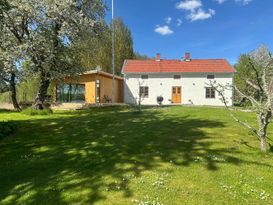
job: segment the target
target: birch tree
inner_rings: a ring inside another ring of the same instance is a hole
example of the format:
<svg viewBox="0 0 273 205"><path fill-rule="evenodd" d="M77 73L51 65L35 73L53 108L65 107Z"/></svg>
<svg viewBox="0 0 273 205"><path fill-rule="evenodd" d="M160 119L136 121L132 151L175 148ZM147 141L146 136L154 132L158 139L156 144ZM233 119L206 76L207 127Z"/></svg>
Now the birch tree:
<svg viewBox="0 0 273 205"><path fill-rule="evenodd" d="M267 150L267 128L271 121L273 114L273 59L272 55L265 46L261 46L256 50L248 55L247 54L248 61L246 65L250 73L248 78L242 77L245 85L249 87L250 92L243 91L235 85L221 85L211 82L211 85L214 87L221 97L228 110L230 111L231 117L243 126L250 130L260 141L261 151L266 152ZM233 89L237 92L239 96L246 99L252 105L248 108L251 112L256 114L258 127L257 129L248 123L239 119L239 117L235 115L231 108L227 106L228 104L228 99L225 98L225 89Z"/></svg>
<svg viewBox="0 0 273 205"><path fill-rule="evenodd" d="M102 18L104 17L105 7L102 0L58 0L54 1L50 0L14 0L12 1L2 0L0 6L3 8L0 16L2 25L1 30L1 38L5 35L7 40L16 39L16 46L22 47L25 55L23 60L30 60L33 73L39 73L40 79L40 86L35 101L35 107L40 108L46 97L48 87L52 79L59 78L69 74L77 74L82 70L74 64L77 61L69 49L76 39L82 30L88 30L94 35L98 35Z"/></svg>

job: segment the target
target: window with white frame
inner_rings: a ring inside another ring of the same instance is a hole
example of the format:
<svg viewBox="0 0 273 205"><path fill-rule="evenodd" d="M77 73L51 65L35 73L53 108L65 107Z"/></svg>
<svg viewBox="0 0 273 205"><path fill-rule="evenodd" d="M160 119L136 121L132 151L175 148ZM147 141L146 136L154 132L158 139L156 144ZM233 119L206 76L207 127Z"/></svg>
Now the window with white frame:
<svg viewBox="0 0 273 205"><path fill-rule="evenodd" d="M206 98L210 99L214 99L215 97L215 89L212 87L206 87L206 91L205 95L206 93Z"/></svg>
<svg viewBox="0 0 273 205"><path fill-rule="evenodd" d="M140 86L139 93L140 91L139 96L142 98L148 98L149 94L149 87L147 86Z"/></svg>

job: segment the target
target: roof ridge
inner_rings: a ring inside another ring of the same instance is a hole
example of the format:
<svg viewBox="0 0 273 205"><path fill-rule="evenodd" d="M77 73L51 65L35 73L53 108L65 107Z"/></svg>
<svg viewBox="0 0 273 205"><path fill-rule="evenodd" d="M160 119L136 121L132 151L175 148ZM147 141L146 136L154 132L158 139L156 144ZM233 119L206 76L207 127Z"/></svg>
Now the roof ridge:
<svg viewBox="0 0 273 205"><path fill-rule="evenodd" d="M183 61L180 59L161 59L160 61L156 61L153 59L125 59L125 61L150 61L157 62L168 61L172 61L185 62L183 59ZM201 59L197 58L195 59L191 59L191 61L199 60L201 61L203 61L210 60L208 61L213 60L223 60L227 61L227 59L223 58L215 58Z"/></svg>

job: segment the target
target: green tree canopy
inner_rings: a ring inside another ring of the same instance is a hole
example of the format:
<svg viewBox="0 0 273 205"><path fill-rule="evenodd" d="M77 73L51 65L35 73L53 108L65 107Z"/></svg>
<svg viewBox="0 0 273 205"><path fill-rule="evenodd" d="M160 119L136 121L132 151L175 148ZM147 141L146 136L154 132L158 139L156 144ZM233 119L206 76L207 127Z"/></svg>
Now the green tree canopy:
<svg viewBox="0 0 273 205"><path fill-rule="evenodd" d="M77 44L74 49L78 51L78 54L82 65L85 69L90 70L99 67L104 71L108 72L112 72L112 29L114 26L115 32L115 66L116 74L119 75L121 74L121 70L125 59L133 59L135 56L133 46L133 41L130 29L126 26L121 18L117 18L107 26L104 22L104 33L99 36L95 36L89 35L89 32L84 31L81 36L83 37L77 42Z"/></svg>
<svg viewBox="0 0 273 205"><path fill-rule="evenodd" d="M44 0L11 0L13 1L2 0L0 5L1 35L1 42L5 42L5 51L12 51L11 47L16 47L20 52L22 60L30 61L33 73L39 73L40 77L40 87L36 98L36 102L43 102L45 98L50 81L68 74L73 74L77 73L81 66L74 66L77 61L70 49L71 45L78 39L82 30L87 30L94 35L98 34L101 30L101 22L104 17L105 11L105 6L103 0L85 0L81 1L75 0L64 0L60 1ZM7 52L9 55L13 52Z"/></svg>

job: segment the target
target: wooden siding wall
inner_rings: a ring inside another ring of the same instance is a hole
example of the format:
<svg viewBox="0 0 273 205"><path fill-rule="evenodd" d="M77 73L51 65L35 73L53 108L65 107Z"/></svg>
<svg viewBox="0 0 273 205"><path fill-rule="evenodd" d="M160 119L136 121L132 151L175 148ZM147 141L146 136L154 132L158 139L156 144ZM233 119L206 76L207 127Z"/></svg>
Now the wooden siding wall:
<svg viewBox="0 0 273 205"><path fill-rule="evenodd" d="M107 77L103 76L99 76L98 78L101 82L100 93L101 91L100 100L103 103L105 103L104 98L105 95L109 96L112 100L112 78ZM123 80L115 79L114 88L115 94L115 98L113 102L117 102L119 103L123 102Z"/></svg>
<svg viewBox="0 0 273 205"><path fill-rule="evenodd" d="M72 78L66 78L63 82L67 83L76 84L85 84L85 95L86 103L91 104L96 103L96 80L100 80L100 101L101 103L105 103L104 97L105 95L109 96L110 99L112 99L112 78L104 75L96 74L85 74L80 76ZM121 103L124 102L123 99L123 80L121 79L115 79L115 98L113 102L117 103ZM54 89L54 93L53 102L56 102L56 89Z"/></svg>

